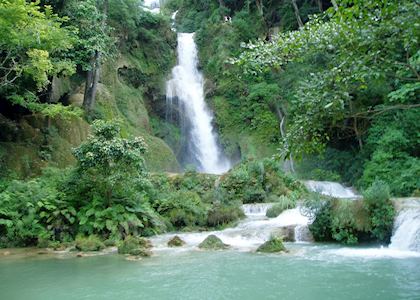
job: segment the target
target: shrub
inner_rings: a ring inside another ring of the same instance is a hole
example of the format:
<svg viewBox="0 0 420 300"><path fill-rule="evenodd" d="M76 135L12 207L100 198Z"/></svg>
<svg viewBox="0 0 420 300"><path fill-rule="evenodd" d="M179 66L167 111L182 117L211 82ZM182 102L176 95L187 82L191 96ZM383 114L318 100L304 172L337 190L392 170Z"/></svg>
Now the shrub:
<svg viewBox="0 0 420 300"><path fill-rule="evenodd" d="M243 211L239 205L226 205L216 204L208 211L206 224L210 227L215 227L225 225L238 220L244 217Z"/></svg>
<svg viewBox="0 0 420 300"><path fill-rule="evenodd" d="M106 247L105 246L98 236L94 235L91 235L87 237L79 235L78 237L77 235L75 242L76 242L75 246L77 250L84 251L98 251L102 250Z"/></svg>
<svg viewBox="0 0 420 300"><path fill-rule="evenodd" d="M285 210L294 208L296 205L295 199L284 196L280 196L275 204L267 210L266 215L269 218L274 218L278 216Z"/></svg>
<svg viewBox="0 0 420 300"><path fill-rule="evenodd" d="M207 210L206 206L202 203L200 198L198 194L194 192L184 191L178 191L167 195L167 199L160 200L158 205L157 210L161 215L168 219L171 225L176 228L189 227L196 226L200 226L205 224Z"/></svg>
<svg viewBox="0 0 420 300"><path fill-rule="evenodd" d="M371 231L372 236L380 241L389 242L392 232L393 224L395 216L395 210L393 204L390 199L390 194L389 187L382 181L375 181L363 194L363 200L365 208L369 214L372 228Z"/></svg>

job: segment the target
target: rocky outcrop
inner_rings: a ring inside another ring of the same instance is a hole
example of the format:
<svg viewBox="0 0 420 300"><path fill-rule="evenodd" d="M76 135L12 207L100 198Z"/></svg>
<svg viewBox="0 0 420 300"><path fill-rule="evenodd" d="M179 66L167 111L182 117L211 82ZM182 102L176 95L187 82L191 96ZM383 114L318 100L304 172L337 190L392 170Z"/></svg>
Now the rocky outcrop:
<svg viewBox="0 0 420 300"><path fill-rule="evenodd" d="M118 249L118 253L121 254L126 254L134 256L138 256L147 257L152 255L151 249L152 245L149 240L140 237L128 236L119 244Z"/></svg>
<svg viewBox="0 0 420 300"><path fill-rule="evenodd" d="M170 247L180 247L184 245L185 245L185 243L180 237L176 235L177 236L175 236L168 241L167 245Z"/></svg>
<svg viewBox="0 0 420 300"><path fill-rule="evenodd" d="M221 239L214 235L210 235L201 243L200 243L198 247L201 249L210 250L221 250L229 248L229 245L223 243Z"/></svg>
<svg viewBox="0 0 420 300"><path fill-rule="evenodd" d="M278 237L271 237L270 240L269 240L260 246L256 251L259 252L267 253L271 253L288 252L283 243L282 239Z"/></svg>

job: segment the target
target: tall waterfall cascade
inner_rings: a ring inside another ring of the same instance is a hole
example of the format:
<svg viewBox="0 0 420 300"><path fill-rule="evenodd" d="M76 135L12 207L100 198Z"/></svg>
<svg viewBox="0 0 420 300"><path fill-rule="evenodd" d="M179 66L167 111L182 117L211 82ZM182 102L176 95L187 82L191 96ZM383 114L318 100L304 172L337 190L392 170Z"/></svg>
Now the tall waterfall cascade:
<svg viewBox="0 0 420 300"><path fill-rule="evenodd" d="M198 59L197 48L194 39L194 33L178 33L178 44L177 48L178 60L178 65L173 68L171 79L167 82L166 91L166 104L167 110L166 117L169 122L174 122L174 115L177 113L181 129L181 143L180 160L182 165L192 165L196 167L199 172L218 174L223 173L230 169L230 164L228 160L223 154L217 140L217 135L212 125L213 117L205 101L204 90L204 79L202 74L198 69Z"/></svg>

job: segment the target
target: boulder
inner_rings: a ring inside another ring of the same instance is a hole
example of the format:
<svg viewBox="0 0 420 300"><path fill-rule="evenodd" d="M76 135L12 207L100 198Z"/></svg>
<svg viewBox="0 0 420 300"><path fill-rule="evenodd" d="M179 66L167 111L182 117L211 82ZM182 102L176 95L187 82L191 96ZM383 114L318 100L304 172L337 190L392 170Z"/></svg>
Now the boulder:
<svg viewBox="0 0 420 300"><path fill-rule="evenodd" d="M278 237L282 239L282 241L287 242L294 242L295 240L295 231L296 225L291 225L289 226L281 227L276 230L273 234Z"/></svg>
<svg viewBox="0 0 420 300"><path fill-rule="evenodd" d="M206 239L202 242L200 243L198 247L201 249L212 250L220 250L229 248L229 245L223 243L221 239L214 235L210 235L206 237Z"/></svg>
<svg viewBox="0 0 420 300"><path fill-rule="evenodd" d="M175 236L168 241L167 245L170 247L180 247L184 245L185 245L185 243L180 237L176 235L177 236Z"/></svg>
<svg viewBox="0 0 420 300"><path fill-rule="evenodd" d="M257 252L270 253L287 252L287 250L283 244L283 242L281 238L277 237L271 237L270 240L269 240L263 244L256 250Z"/></svg>
<svg viewBox="0 0 420 300"><path fill-rule="evenodd" d="M151 256L152 253L151 253L150 249L152 246L149 240L145 239L141 237L128 236L119 244L118 249L118 253L121 254L127 254L135 256Z"/></svg>

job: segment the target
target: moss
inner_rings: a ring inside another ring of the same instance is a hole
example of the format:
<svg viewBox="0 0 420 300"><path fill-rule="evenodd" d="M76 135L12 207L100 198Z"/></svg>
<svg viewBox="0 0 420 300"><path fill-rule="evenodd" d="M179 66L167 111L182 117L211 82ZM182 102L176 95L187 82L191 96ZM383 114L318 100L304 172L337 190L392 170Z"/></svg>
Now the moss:
<svg viewBox="0 0 420 300"><path fill-rule="evenodd" d="M177 236L175 236L168 241L167 245L170 247L180 247L184 245L185 245L185 243L180 237L176 235Z"/></svg>
<svg viewBox="0 0 420 300"><path fill-rule="evenodd" d="M75 246L77 250L84 251L98 251L102 250L106 247L105 246L98 236L94 235L91 235L87 237L81 236L76 237L76 242Z"/></svg>
<svg viewBox="0 0 420 300"><path fill-rule="evenodd" d="M204 241L200 243L198 247L201 249L210 250L221 250L229 248L229 245L225 244L221 241L221 239L214 235L209 235Z"/></svg>
<svg viewBox="0 0 420 300"><path fill-rule="evenodd" d="M128 236L118 245L118 253L121 254L127 254L137 256L150 256L151 254L150 249L152 245L151 244L148 240L140 237Z"/></svg>
<svg viewBox="0 0 420 300"><path fill-rule="evenodd" d="M257 252L270 253L287 252L287 250L284 245L282 239L277 237L271 237L269 240L260 246L258 247Z"/></svg>

